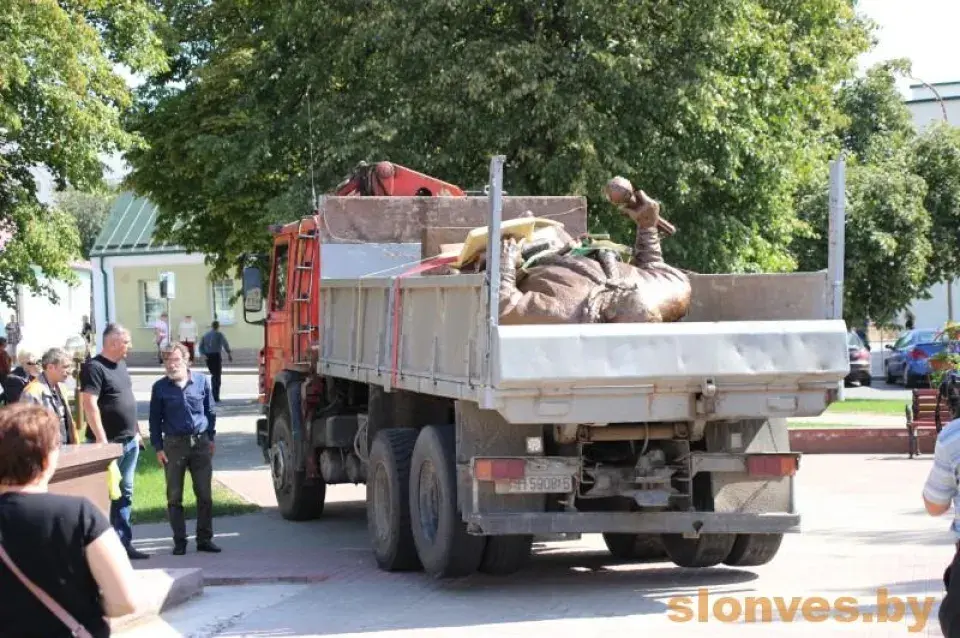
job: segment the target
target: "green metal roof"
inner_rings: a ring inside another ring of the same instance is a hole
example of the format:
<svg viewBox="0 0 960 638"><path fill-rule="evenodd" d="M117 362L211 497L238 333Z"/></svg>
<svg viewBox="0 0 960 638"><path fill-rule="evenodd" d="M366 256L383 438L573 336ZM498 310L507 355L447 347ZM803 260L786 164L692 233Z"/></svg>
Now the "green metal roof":
<svg viewBox="0 0 960 638"><path fill-rule="evenodd" d="M119 195L112 205L106 221L91 251L91 256L108 256L122 254L126 255L185 252L183 248L177 245L160 242L154 238L157 214L157 206L144 197L140 197L129 191Z"/></svg>

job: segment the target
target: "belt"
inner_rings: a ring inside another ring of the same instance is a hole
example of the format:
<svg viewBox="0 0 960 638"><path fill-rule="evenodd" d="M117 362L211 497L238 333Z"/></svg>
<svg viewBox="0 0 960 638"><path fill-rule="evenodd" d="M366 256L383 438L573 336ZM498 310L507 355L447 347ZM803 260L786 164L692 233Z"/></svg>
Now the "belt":
<svg viewBox="0 0 960 638"><path fill-rule="evenodd" d="M207 437L207 431L191 434L179 434L165 435L164 439L165 438L170 439L185 440L189 440L192 446L196 446L199 441L203 438Z"/></svg>

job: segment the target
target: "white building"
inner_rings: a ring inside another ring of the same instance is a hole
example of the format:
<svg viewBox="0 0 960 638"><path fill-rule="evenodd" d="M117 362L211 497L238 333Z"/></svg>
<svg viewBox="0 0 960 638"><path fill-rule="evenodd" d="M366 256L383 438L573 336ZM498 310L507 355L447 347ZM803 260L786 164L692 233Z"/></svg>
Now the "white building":
<svg viewBox="0 0 960 638"><path fill-rule="evenodd" d="M80 334L83 317L91 315L91 267L89 262L77 262L71 266L79 282L72 286L63 281L55 280L51 283L60 300L56 305L45 296L32 294L26 286L20 285L17 292L17 303L23 343L37 350L43 350L54 347L63 347L69 337ZM16 309L0 302L0 327L5 326L10 320ZM40 273L39 268L34 267L42 283L45 279ZM1 329L0 335L5 336Z"/></svg>

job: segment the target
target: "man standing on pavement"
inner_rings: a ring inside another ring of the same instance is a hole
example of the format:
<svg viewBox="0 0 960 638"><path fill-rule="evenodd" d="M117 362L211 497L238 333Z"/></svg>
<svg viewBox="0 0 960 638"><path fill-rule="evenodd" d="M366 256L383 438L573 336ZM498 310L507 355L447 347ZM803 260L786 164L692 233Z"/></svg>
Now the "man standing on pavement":
<svg viewBox="0 0 960 638"><path fill-rule="evenodd" d="M99 443L119 443L123 446L121 456L117 460L121 476L119 487L121 495L119 499L111 501L110 520L131 559L146 559L150 556L132 547L132 529L130 521L135 473L142 439L137 418L137 405L125 359L131 344L130 334L122 325L111 323L106 326L103 335L103 348L100 354L90 359L84 366L80 376L81 402L89 426L87 438Z"/></svg>
<svg viewBox="0 0 960 638"><path fill-rule="evenodd" d="M216 418L210 383L205 375L190 370L188 353L184 344L173 344L165 353L166 376L158 380L152 387L149 422L150 438L158 459L165 469L168 514L174 540L173 555L185 555L187 543L186 526L182 503L185 472L190 472L197 504L197 518L196 529L197 551L217 553L222 550L213 542L212 515L212 463Z"/></svg>
<svg viewBox="0 0 960 638"><path fill-rule="evenodd" d="M179 341L188 348L191 365L195 359L195 347L198 336L198 327L192 316L188 314L184 318L180 323L178 327L178 333Z"/></svg>
<svg viewBox="0 0 960 638"><path fill-rule="evenodd" d="M200 343L200 354L205 357L207 367L211 374L213 397L216 403L220 403L220 392L222 376L222 351L226 352L230 362L232 362L232 355L229 344L226 338L219 330L219 321L214 321L211 326L211 330L206 333Z"/></svg>
<svg viewBox="0 0 960 638"><path fill-rule="evenodd" d="M61 444L74 444L78 443L74 432L73 421L70 408L61 391L60 386L71 374L73 363L71 356L64 350L59 348L52 348L43 354L41 361L42 371L38 377L30 381L24 388L19 401L36 404L47 409L58 419L60 426L60 435Z"/></svg>

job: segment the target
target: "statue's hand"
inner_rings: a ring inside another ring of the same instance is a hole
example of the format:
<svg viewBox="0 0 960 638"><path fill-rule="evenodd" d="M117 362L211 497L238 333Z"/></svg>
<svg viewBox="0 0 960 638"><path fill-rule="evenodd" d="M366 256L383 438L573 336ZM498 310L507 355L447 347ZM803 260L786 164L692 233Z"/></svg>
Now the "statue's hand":
<svg viewBox="0 0 960 638"><path fill-rule="evenodd" d="M652 199L642 190L637 190L635 193L636 203L630 206L621 207L621 211L631 219L641 228L646 229L656 227L659 219L659 214L660 206L658 202Z"/></svg>

